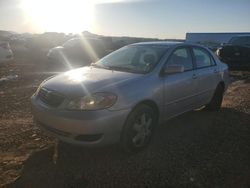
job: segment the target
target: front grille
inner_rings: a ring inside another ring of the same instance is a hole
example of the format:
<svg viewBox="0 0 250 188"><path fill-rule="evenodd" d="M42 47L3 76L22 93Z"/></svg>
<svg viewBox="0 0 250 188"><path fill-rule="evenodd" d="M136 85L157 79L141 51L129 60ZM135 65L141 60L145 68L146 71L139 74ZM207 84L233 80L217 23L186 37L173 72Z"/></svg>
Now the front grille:
<svg viewBox="0 0 250 188"><path fill-rule="evenodd" d="M48 131L58 135L60 136L69 137L71 136L71 134L67 132L52 128L40 122L38 122L40 125L41 126Z"/></svg>
<svg viewBox="0 0 250 188"><path fill-rule="evenodd" d="M49 90L45 88L41 88L38 93L38 96L41 101L48 105L53 107L57 107L63 102L64 98L63 96L53 91Z"/></svg>

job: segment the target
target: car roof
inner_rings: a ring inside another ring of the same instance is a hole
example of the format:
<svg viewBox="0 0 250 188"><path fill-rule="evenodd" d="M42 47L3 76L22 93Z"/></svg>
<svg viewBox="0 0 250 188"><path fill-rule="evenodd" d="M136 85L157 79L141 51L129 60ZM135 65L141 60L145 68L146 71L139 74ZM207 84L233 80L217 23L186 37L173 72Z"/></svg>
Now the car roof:
<svg viewBox="0 0 250 188"><path fill-rule="evenodd" d="M198 43L187 42L183 42L169 41L153 41L149 42L142 42L131 44L132 45L141 45L145 46L143 45L147 46L146 45L153 46L157 46L168 47L166 48L181 46L185 45L189 45L205 48L207 48L203 46L205 45L196 44Z"/></svg>
<svg viewBox="0 0 250 188"><path fill-rule="evenodd" d="M156 45L167 46L178 45L176 44L181 44L184 42L180 42L168 41L152 41L148 42L142 42L131 44L134 45Z"/></svg>

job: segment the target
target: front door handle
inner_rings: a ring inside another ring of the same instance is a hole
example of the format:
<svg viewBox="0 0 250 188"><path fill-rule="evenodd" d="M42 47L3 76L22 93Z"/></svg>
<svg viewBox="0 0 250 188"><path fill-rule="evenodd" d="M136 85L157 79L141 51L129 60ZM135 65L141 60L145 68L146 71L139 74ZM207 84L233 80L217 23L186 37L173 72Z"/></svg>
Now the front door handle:
<svg viewBox="0 0 250 188"><path fill-rule="evenodd" d="M197 79L197 75L195 74L193 74L192 78L195 79Z"/></svg>

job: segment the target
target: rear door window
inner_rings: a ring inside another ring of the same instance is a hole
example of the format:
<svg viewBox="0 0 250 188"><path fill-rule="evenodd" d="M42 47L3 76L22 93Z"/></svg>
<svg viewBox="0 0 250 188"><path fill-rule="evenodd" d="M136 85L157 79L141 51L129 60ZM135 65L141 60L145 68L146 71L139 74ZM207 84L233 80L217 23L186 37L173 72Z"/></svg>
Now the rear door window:
<svg viewBox="0 0 250 188"><path fill-rule="evenodd" d="M208 67L215 65L215 63L212 57L211 56L206 50L199 48L194 47L193 50L193 52L197 68L201 68Z"/></svg>

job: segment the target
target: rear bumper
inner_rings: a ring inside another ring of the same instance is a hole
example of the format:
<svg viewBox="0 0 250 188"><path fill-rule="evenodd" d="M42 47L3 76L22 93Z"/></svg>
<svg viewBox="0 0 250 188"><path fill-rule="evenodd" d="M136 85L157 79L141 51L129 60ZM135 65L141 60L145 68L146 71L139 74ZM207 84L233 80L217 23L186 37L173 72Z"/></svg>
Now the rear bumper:
<svg viewBox="0 0 250 188"><path fill-rule="evenodd" d="M42 101L33 96L31 99L32 107L32 112L34 116L34 120L36 121L38 126L42 129L61 140L69 143L78 144L85 146L100 146L115 143L120 140L120 134L125 121L130 111L129 109L117 111L102 110L94 111L65 111L57 109L50 108L45 105Z"/></svg>

